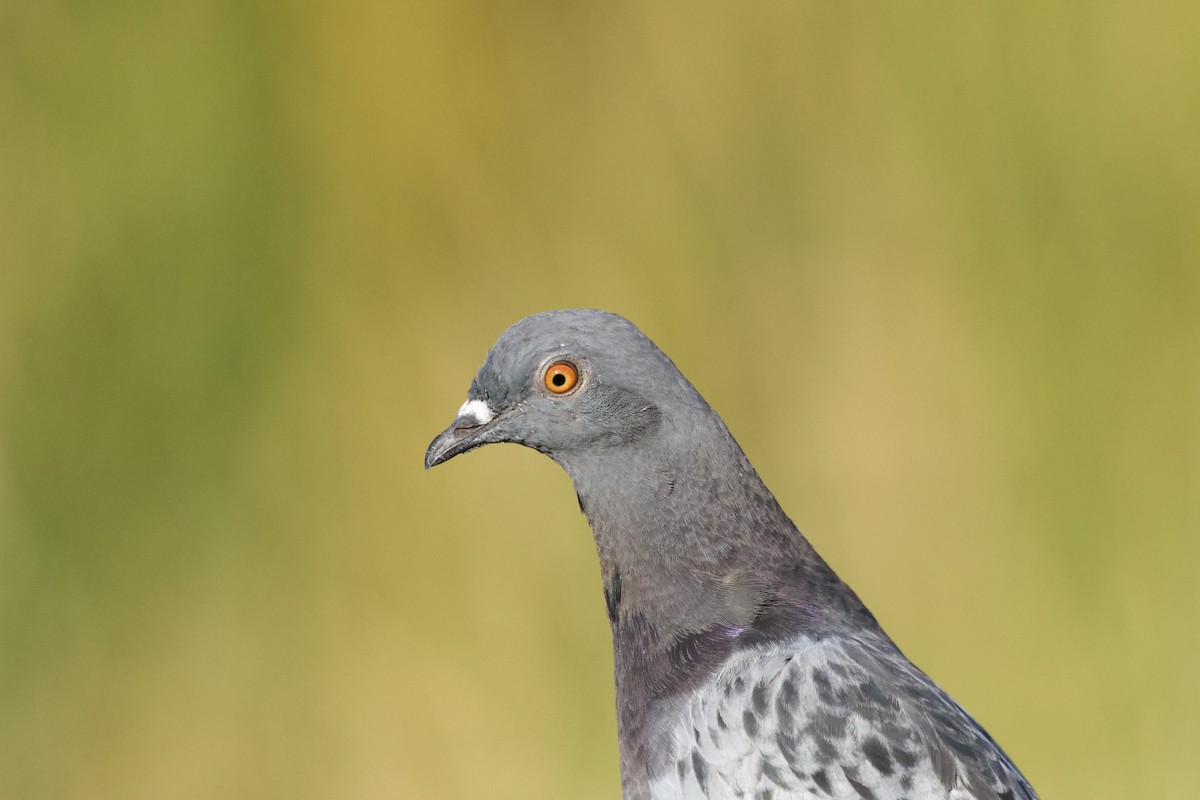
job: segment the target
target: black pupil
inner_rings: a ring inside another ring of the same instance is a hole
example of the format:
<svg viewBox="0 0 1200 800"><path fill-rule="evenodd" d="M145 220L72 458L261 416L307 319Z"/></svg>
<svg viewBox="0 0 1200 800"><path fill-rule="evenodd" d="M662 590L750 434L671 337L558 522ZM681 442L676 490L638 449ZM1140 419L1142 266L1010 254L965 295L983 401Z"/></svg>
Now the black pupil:
<svg viewBox="0 0 1200 800"><path fill-rule="evenodd" d="M552 378L552 383L556 386L562 387L566 382L566 378L564 374L558 371Z"/></svg>

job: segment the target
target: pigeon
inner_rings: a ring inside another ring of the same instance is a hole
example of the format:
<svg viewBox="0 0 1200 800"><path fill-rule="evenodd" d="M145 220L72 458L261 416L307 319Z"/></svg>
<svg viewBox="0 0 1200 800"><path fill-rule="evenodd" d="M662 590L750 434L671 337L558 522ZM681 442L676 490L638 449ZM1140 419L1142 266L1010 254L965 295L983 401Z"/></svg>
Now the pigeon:
<svg viewBox="0 0 1200 800"><path fill-rule="evenodd" d="M600 310L556 310L532 315L507 328L489 352L452 424L432 441L425 456L426 470L487 443L518 443L548 455L567 471L594 536L613 641L620 764L624 800L730 799L911 800L1036 800L1031 785L979 723L902 654L853 590L837 576L783 511L721 419L666 355L627 319Z"/></svg>

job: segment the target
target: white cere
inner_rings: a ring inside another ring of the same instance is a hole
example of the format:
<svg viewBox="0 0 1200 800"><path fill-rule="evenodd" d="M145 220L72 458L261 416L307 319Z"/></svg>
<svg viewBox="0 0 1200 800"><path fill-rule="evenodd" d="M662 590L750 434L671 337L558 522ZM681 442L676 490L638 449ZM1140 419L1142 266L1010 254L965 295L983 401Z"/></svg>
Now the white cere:
<svg viewBox="0 0 1200 800"><path fill-rule="evenodd" d="M465 417L470 417L474 419L478 425L483 425L489 423L495 416L489 407L483 400L473 399L467 401L462 405L457 414L457 418L461 420Z"/></svg>

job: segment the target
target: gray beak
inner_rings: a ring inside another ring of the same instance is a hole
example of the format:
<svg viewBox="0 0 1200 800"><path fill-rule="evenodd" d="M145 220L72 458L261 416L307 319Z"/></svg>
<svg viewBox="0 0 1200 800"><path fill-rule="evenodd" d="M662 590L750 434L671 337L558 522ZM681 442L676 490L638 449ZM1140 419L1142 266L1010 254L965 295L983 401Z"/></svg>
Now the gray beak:
<svg viewBox="0 0 1200 800"><path fill-rule="evenodd" d="M427 450L424 463L427 470L447 461L455 456L493 441L485 436L499 420L482 401L474 400L465 404L449 427L433 439Z"/></svg>

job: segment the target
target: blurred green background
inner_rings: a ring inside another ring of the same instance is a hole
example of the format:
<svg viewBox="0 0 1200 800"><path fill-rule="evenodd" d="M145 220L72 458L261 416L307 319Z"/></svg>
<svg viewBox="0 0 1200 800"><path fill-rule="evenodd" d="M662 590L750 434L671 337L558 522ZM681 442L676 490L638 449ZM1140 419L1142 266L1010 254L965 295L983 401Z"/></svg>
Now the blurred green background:
<svg viewBox="0 0 1200 800"><path fill-rule="evenodd" d="M865 599L904 649L987 725L1046 798L1186 797L1200 793L1200 580L1200 7L1183 3L1010 4L429 2L85 4L18 0L0 5L0 798L616 798L619 792L608 634L592 541L565 476L550 461L520 447L492 447L425 475L420 466L427 441L450 420L486 350L505 326L534 310L602 306L628 315L667 351L721 413L797 524Z"/></svg>

